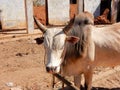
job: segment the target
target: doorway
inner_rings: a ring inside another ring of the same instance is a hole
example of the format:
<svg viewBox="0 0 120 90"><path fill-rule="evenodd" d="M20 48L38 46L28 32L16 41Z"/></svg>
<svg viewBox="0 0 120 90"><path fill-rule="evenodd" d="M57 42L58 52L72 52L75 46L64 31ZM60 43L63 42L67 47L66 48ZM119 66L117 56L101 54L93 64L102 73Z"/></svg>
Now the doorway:
<svg viewBox="0 0 120 90"><path fill-rule="evenodd" d="M111 0L101 0L100 9L100 14L101 16L107 7L109 10L108 19L111 20Z"/></svg>
<svg viewBox="0 0 120 90"><path fill-rule="evenodd" d="M1 19L2 21L2 14L1 16L2 11L0 9L0 32L2 29L2 24Z"/></svg>
<svg viewBox="0 0 120 90"><path fill-rule="evenodd" d="M70 4L77 4L77 0L70 0Z"/></svg>
<svg viewBox="0 0 120 90"><path fill-rule="evenodd" d="M120 0L118 3L117 11L118 9L117 14L117 22L120 22Z"/></svg>

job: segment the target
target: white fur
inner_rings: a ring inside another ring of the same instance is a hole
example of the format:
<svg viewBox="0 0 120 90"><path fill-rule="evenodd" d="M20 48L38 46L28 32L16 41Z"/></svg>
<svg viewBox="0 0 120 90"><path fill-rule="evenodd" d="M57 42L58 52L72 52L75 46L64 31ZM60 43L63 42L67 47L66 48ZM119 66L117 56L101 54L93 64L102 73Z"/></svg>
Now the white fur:
<svg viewBox="0 0 120 90"><path fill-rule="evenodd" d="M63 68L62 66L63 72L64 74L69 75L73 75L77 77L78 74L79 76L82 72L85 76L85 81L87 86L88 86L87 90L90 90L91 88L92 80L92 76L94 67L99 66L113 66L120 65L120 60L114 58L120 58L119 51L120 53L120 23L118 23L116 24L104 27L99 28L95 26L89 25L89 29L91 30L91 36L89 37L90 41L88 47L87 56L89 57L78 58L78 60L74 60L74 58L71 58L67 61L65 66ZM65 42L66 36L62 30L63 29L57 29L53 28L48 30L47 30L45 34L44 35L45 39L44 40L44 45L46 50L47 62L47 67L57 67L56 72L58 72L60 71L60 67L62 60L61 56L65 46ZM75 83L78 86L80 82L77 79ZM105 55L105 58L102 58L104 57ZM88 30L87 28L86 30ZM117 50L118 52L116 52ZM113 55L114 53L114 57ZM102 55L103 57L101 57Z"/></svg>
<svg viewBox="0 0 120 90"><path fill-rule="evenodd" d="M79 58L78 60L74 60L70 58L66 64L63 68L63 74L68 75L72 75L77 76L78 74L78 76L82 73L83 73L85 77L85 81L88 87L87 90L91 90L92 84L92 76L94 68L100 66L107 67L111 67L115 66L120 65L120 59L119 61L120 55L120 23L117 23L109 26L103 27L100 28L95 26L89 25L89 29L91 30L91 34L90 41L88 47L88 57L90 58ZM79 83L78 80L75 79L75 85L80 85L80 81Z"/></svg>
<svg viewBox="0 0 120 90"><path fill-rule="evenodd" d="M93 25L92 30L92 39L95 43L97 45L101 47L105 47L113 49L119 52L120 52L120 23L118 23L108 26L99 28L97 27L95 27Z"/></svg>
<svg viewBox="0 0 120 90"><path fill-rule="evenodd" d="M47 65L45 66L50 67L57 67L56 72L59 72L60 71L60 67L62 60L61 56L64 49L64 47L66 36L62 30L63 29L50 28L52 29L48 29L44 35L44 44L46 52L47 59L46 57L47 61Z"/></svg>

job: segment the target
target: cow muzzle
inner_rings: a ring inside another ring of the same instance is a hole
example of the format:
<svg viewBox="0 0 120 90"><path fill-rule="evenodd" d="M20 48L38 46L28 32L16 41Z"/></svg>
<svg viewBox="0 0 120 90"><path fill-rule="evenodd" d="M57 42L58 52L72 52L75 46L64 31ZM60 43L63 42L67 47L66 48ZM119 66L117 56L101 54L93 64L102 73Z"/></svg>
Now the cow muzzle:
<svg viewBox="0 0 120 90"><path fill-rule="evenodd" d="M46 67L46 70L47 72L52 74L59 73L60 69L60 67Z"/></svg>

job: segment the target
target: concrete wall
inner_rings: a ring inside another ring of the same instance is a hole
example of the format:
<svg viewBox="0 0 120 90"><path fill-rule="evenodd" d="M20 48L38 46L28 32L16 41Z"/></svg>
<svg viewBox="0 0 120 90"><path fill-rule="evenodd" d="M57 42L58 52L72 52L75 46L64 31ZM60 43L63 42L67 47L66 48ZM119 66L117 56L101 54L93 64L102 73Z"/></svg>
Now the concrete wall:
<svg viewBox="0 0 120 90"><path fill-rule="evenodd" d="M84 11L89 11L90 12L96 17L100 15L100 6L101 0L84 0Z"/></svg>
<svg viewBox="0 0 120 90"><path fill-rule="evenodd" d="M70 11L69 13L70 9L70 0L47 0L48 2L47 1L48 5L48 23L52 25L63 25L69 21L70 15Z"/></svg>
<svg viewBox="0 0 120 90"><path fill-rule="evenodd" d="M33 13L33 1L31 0L25 0L25 11L26 19L27 29L27 33L32 34L34 31L34 26Z"/></svg>
<svg viewBox="0 0 120 90"><path fill-rule="evenodd" d="M26 26L25 11L25 7L24 0L0 0L0 8L1 12L0 13L1 16L0 19L1 17L2 29L19 29L27 27Z"/></svg>

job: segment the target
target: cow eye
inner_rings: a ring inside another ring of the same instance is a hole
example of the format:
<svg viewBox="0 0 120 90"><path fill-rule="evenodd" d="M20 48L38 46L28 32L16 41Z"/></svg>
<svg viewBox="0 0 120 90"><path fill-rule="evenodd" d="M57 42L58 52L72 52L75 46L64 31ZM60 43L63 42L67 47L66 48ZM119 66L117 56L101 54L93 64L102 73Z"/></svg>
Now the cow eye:
<svg viewBox="0 0 120 90"><path fill-rule="evenodd" d="M54 43L52 49L55 50L61 50L65 47L63 46L65 45L61 46L57 44L55 46Z"/></svg>
<svg viewBox="0 0 120 90"><path fill-rule="evenodd" d="M88 20L86 20L85 19L84 24L88 24Z"/></svg>
<svg viewBox="0 0 120 90"><path fill-rule="evenodd" d="M81 22L79 22L78 25L81 25Z"/></svg>

